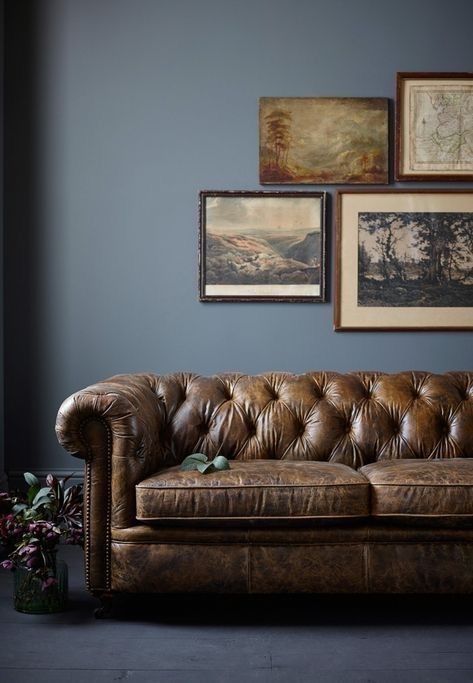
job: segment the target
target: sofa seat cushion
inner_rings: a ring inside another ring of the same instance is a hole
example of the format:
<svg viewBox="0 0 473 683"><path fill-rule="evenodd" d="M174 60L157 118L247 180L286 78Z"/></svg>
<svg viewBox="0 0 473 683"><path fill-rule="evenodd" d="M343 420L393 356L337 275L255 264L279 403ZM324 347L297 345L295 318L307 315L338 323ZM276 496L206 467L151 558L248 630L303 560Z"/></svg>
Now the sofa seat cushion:
<svg viewBox="0 0 473 683"><path fill-rule="evenodd" d="M473 459L453 458L451 459L425 460L413 459L380 461L364 466L359 470L371 483L371 516L403 516L468 518L473 516Z"/></svg>
<svg viewBox="0 0 473 683"><path fill-rule="evenodd" d="M298 518L334 518L361 517L369 515L369 484L362 474L344 464L324 462L277 460L254 460L250 461L231 461L229 470L202 475L195 471L182 471L176 466L161 471L136 485L137 519L141 521L190 518L195 519L267 519L278 520Z"/></svg>

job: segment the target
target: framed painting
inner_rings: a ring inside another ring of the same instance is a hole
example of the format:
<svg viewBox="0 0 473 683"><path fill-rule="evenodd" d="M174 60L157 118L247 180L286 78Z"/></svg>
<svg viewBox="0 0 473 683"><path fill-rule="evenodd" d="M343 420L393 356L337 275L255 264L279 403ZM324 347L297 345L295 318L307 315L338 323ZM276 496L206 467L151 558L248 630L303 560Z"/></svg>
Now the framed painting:
<svg viewBox="0 0 473 683"><path fill-rule="evenodd" d="M342 190L337 197L336 275L335 330L473 330L473 190L434 190L430 189L394 190Z"/></svg>
<svg viewBox="0 0 473 683"><path fill-rule="evenodd" d="M396 179L402 181L429 181L433 180L452 181L473 181L473 73L397 73L396 136Z"/></svg>
<svg viewBox="0 0 473 683"><path fill-rule="evenodd" d="M265 184L387 184L389 180L388 163L388 100L384 98L314 98L300 97L292 98L262 97L260 101L259 113L260 165L260 183Z"/></svg>
<svg viewBox="0 0 473 683"><path fill-rule="evenodd" d="M259 192L237 191L201 191L200 199L199 277L201 301L254 301L325 302L325 218L326 196L325 192Z"/></svg>

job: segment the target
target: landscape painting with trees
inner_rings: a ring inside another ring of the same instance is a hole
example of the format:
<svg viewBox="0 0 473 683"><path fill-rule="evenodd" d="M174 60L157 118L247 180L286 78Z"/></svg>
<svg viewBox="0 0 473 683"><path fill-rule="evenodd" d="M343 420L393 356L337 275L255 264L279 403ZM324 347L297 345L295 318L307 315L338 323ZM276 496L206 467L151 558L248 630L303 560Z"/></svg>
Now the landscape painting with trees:
<svg viewBox="0 0 473 683"><path fill-rule="evenodd" d="M473 307L473 212L383 212L358 212L358 306L410 307Z"/></svg>
<svg viewBox="0 0 473 683"><path fill-rule="evenodd" d="M201 197L201 300L214 298L240 300L244 298L264 298L268 300L284 298L318 301L323 300L324 252L324 215L325 193L314 193L202 192Z"/></svg>
<svg viewBox="0 0 473 683"><path fill-rule="evenodd" d="M300 184L305 183L388 183L388 100L383 98L279 98L268 97L260 99L260 183Z"/></svg>

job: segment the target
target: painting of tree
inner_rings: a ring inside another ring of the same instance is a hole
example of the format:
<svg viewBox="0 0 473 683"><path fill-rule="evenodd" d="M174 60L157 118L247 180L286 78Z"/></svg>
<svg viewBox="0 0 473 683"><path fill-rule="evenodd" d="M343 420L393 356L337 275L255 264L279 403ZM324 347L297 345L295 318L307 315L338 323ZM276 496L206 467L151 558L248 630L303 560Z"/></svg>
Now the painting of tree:
<svg viewBox="0 0 473 683"><path fill-rule="evenodd" d="M323 98L260 98L260 183L310 183L388 183L388 100L381 98Z"/></svg>
<svg viewBox="0 0 473 683"><path fill-rule="evenodd" d="M290 113L282 109L276 109L269 112L265 117L265 122L267 130L267 137L269 153L269 161L268 165L270 172L284 174L284 170L287 166L288 160L289 150L291 142L291 128L292 118Z"/></svg>
<svg viewBox="0 0 473 683"><path fill-rule="evenodd" d="M473 213L451 212L363 212L358 214L358 302L359 306L436 307L473 307Z"/></svg>

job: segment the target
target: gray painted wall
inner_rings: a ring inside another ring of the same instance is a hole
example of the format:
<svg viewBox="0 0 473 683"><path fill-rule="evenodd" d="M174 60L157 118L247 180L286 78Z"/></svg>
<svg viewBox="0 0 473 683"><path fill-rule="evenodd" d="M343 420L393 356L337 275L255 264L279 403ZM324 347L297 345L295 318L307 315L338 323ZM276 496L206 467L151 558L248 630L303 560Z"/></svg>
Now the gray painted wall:
<svg viewBox="0 0 473 683"><path fill-rule="evenodd" d="M6 186L6 379L7 457L9 470L75 466L56 444L53 428L57 406L72 391L117 372L192 370L203 373L234 369L244 371L326 369L439 370L472 368L472 333L333 333L331 304L202 304L197 300L197 198L199 189L258 189L258 143L257 110L259 96L370 96L394 98L395 73L404 70L471 70L473 7L471 0L399 0L395 3L379 0L151 0L38 0L8 3L6 58L7 89Z"/></svg>

